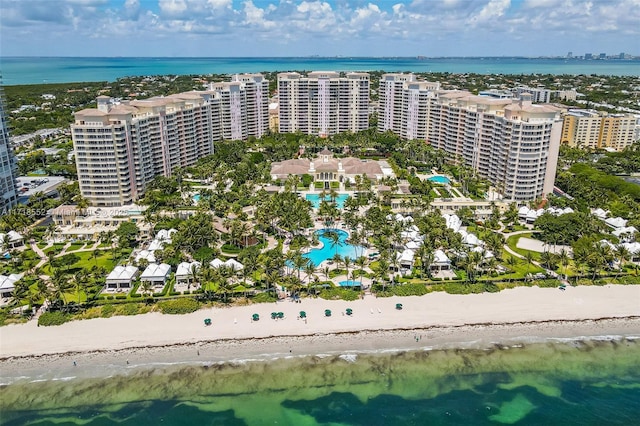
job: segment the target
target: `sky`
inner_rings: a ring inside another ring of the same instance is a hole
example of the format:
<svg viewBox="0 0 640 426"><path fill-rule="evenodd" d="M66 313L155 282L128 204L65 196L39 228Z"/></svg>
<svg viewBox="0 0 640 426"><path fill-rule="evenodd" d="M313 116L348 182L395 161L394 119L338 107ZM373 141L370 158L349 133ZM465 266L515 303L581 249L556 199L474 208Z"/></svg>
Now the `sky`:
<svg viewBox="0 0 640 426"><path fill-rule="evenodd" d="M640 55L640 0L319 0L0 0L0 56L159 56L163 57L350 56L563 56L571 51L576 57L585 53L629 54Z"/></svg>

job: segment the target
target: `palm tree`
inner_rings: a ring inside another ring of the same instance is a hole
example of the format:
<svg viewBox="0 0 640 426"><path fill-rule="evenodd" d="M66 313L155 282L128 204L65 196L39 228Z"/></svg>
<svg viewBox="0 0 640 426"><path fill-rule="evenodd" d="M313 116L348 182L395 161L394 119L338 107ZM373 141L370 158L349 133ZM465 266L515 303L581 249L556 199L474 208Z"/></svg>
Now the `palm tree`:
<svg viewBox="0 0 640 426"><path fill-rule="evenodd" d="M355 260L355 264L359 267L360 286L362 289L362 277L364 274L364 269L367 263L368 259L364 256L360 256Z"/></svg>
<svg viewBox="0 0 640 426"><path fill-rule="evenodd" d="M532 252L531 251L527 251L524 256L524 260L526 261L527 269L527 273L528 271L528 265L529 265L533 263L534 256Z"/></svg>
<svg viewBox="0 0 640 426"><path fill-rule="evenodd" d="M314 263L313 262L309 260L304 267L305 274L307 275L307 283L310 284L312 279L313 278L316 271L316 267Z"/></svg>
<svg viewBox="0 0 640 426"><path fill-rule="evenodd" d="M619 268L615 278L617 278L620 272L623 268L626 261L630 256L630 252L624 245L620 244L616 246L615 253L617 256L619 260Z"/></svg>
<svg viewBox="0 0 640 426"><path fill-rule="evenodd" d="M328 231L324 233L324 236L328 238L331 246L331 248L335 248L335 255L338 256L338 248L343 245L342 240L341 242L340 234L336 231Z"/></svg>
<svg viewBox="0 0 640 426"><path fill-rule="evenodd" d="M100 255L100 250L96 248L96 249L93 250L91 254L91 258L94 259L95 265L97 268L97 259Z"/></svg>
<svg viewBox="0 0 640 426"><path fill-rule="evenodd" d="M566 249L562 248L558 254L558 260L562 267L563 267L564 273L564 278L566 281L567 277L567 268L569 264L570 260L569 254L568 253Z"/></svg>

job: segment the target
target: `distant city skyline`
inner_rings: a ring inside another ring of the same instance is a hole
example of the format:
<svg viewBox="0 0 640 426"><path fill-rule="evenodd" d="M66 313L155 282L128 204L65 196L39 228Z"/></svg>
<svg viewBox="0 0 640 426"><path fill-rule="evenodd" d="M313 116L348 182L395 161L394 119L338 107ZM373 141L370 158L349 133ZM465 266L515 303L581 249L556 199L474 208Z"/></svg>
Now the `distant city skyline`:
<svg viewBox="0 0 640 426"><path fill-rule="evenodd" d="M591 52L596 59L601 52L613 57L623 53L639 56L640 8L637 0L391 0L387 1L339 0L313 1L289 0L8 0L0 2L0 56L102 56L199 57L367 56L565 56L571 51L576 58Z"/></svg>

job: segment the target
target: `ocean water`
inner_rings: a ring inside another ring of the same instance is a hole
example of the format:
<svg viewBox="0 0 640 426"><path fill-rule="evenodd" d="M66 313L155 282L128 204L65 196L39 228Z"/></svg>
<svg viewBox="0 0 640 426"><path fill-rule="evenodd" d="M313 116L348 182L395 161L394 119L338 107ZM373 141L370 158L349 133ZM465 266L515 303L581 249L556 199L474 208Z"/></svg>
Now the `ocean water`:
<svg viewBox="0 0 640 426"><path fill-rule="evenodd" d="M112 57L108 58L90 57L0 57L0 74L5 85L103 81L114 81L119 77L153 75L224 74L272 71L300 71L323 70L346 71L429 72L473 73L486 74L561 74L640 75L640 60L568 60L564 59L492 57L482 58L391 58L345 57L330 58L316 57L284 57L270 58L266 57L224 58L152 58Z"/></svg>
<svg viewBox="0 0 640 426"><path fill-rule="evenodd" d="M30 383L28 378L3 386L0 401L0 425L275 425L465 425L640 425L640 341L625 339L602 339L598 340L537 343L509 346L495 346L488 349L449 349L313 356L275 360L135 369L128 373L105 378L76 379Z"/></svg>

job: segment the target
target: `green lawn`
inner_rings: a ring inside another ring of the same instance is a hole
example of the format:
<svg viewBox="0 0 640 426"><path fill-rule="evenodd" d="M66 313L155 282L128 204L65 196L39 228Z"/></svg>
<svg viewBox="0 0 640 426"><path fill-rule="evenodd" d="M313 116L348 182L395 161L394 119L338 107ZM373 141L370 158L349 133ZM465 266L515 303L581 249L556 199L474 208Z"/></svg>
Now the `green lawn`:
<svg viewBox="0 0 640 426"><path fill-rule="evenodd" d="M111 250L101 250L100 255L95 259L92 258L92 251L75 253L75 255L79 257L79 261L69 267L69 271L71 272L75 269L79 269L83 268L90 269L94 266L103 267L108 271L111 271L117 264L120 259L124 259L130 255L131 251L130 249L122 251L122 255L114 260ZM42 268L44 274L51 275L52 273L49 263Z"/></svg>
<svg viewBox="0 0 640 426"><path fill-rule="evenodd" d="M540 253L523 249L517 247L517 243L520 238L532 238L533 233L524 233L526 234L513 235L508 237L506 242L509 248L515 252L525 257L527 253L531 253L533 256L533 260L540 261Z"/></svg>

